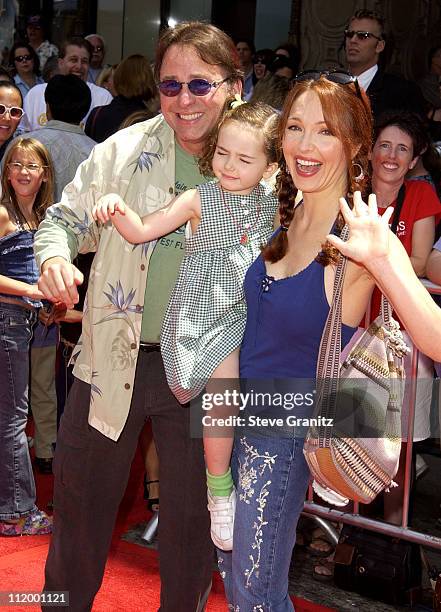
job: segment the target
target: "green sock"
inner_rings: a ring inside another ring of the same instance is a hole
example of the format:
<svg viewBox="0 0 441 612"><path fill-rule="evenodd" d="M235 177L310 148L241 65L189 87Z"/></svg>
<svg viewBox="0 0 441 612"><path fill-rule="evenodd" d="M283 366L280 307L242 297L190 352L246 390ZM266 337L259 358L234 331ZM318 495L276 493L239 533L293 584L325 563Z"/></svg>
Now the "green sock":
<svg viewBox="0 0 441 612"><path fill-rule="evenodd" d="M210 474L206 469L207 481L207 485L212 495L218 497L228 497L233 489L234 486L231 474L231 467L225 474L218 476Z"/></svg>

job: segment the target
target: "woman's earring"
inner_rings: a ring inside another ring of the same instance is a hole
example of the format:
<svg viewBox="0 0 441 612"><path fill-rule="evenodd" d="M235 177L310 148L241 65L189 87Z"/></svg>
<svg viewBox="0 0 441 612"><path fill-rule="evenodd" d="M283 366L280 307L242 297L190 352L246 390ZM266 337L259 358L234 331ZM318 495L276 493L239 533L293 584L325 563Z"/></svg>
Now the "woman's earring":
<svg viewBox="0 0 441 612"><path fill-rule="evenodd" d="M359 182L364 178L364 174L362 166L358 163L354 162L352 162L352 166L355 170L356 165L359 169L359 174L353 177L354 181Z"/></svg>

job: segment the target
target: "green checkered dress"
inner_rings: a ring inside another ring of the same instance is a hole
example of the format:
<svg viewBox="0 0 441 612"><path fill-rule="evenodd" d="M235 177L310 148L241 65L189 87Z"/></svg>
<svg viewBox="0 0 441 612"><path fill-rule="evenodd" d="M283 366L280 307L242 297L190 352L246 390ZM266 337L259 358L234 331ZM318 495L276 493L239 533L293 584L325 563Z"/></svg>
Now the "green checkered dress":
<svg viewBox="0 0 441 612"><path fill-rule="evenodd" d="M196 233L186 241L185 256L166 312L161 335L161 350L169 386L179 401L184 404L197 396L202 390L215 369L231 352L240 346L245 328L246 316L243 283L247 269L260 253L260 247L266 243L272 232L274 218L278 203L271 189L260 184L247 196L224 193L225 204L217 181L198 186L201 202L201 221ZM247 230L248 244L240 244L241 238Z"/></svg>

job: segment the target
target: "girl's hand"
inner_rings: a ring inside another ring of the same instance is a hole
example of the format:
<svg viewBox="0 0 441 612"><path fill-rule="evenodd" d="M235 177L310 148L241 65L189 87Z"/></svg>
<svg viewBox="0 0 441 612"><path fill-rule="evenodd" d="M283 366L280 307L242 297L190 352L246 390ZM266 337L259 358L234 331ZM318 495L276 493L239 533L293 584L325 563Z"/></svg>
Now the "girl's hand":
<svg viewBox="0 0 441 612"><path fill-rule="evenodd" d="M43 292L39 289L37 284L33 285L29 285L29 289L26 294L26 297L38 300L45 299L45 296Z"/></svg>
<svg viewBox="0 0 441 612"><path fill-rule="evenodd" d="M360 191L356 191L353 198L354 206L352 211L344 198L340 198L340 209L350 231L349 239L345 242L333 235L328 235L326 239L344 255L357 262L365 265L375 260L386 256L389 252L389 222L394 210L389 206L381 217L378 212L375 194L371 194L368 199L368 206L363 202Z"/></svg>
<svg viewBox="0 0 441 612"><path fill-rule="evenodd" d="M92 215L94 220L105 224L117 212L125 216L126 204L118 194L108 194L101 197L92 209Z"/></svg>

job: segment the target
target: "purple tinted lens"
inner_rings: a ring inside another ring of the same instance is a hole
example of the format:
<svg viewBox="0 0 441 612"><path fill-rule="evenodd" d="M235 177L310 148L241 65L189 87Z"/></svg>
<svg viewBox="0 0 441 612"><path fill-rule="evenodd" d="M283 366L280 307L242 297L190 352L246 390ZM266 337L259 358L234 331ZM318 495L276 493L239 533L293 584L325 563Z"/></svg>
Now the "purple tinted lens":
<svg viewBox="0 0 441 612"><path fill-rule="evenodd" d="M166 96L173 97L178 95L182 87L181 83L175 80L168 80L160 82L158 86L161 93Z"/></svg>
<svg viewBox="0 0 441 612"><path fill-rule="evenodd" d="M207 80L203 79L193 79L188 83L188 87L191 93L197 96L202 96L207 95L210 91L212 86Z"/></svg>

